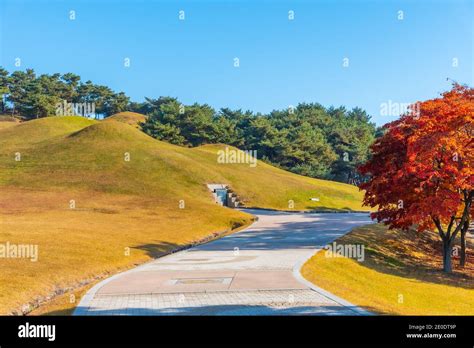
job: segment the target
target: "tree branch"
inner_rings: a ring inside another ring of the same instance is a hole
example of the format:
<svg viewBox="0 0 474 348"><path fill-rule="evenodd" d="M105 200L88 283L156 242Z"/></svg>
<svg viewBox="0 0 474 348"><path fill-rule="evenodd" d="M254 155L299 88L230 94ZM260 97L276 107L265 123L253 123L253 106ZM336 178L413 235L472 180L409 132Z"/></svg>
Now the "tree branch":
<svg viewBox="0 0 474 348"><path fill-rule="evenodd" d="M443 230L439 219L432 216L432 219L436 226L438 230L438 232L442 240L444 241L446 240L446 236Z"/></svg>

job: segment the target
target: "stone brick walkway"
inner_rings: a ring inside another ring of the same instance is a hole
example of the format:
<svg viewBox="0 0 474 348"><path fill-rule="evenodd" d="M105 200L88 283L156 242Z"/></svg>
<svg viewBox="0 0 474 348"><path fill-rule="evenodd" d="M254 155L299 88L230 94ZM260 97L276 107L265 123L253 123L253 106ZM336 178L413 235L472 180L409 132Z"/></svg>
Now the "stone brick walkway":
<svg viewBox="0 0 474 348"><path fill-rule="evenodd" d="M245 230L209 243L164 257L112 277L98 284L84 296L75 312L76 315L346 315L365 314L362 310L304 281L298 273L301 263L327 244L357 226L369 223L368 214L317 214L289 213L255 210L245 210L259 217L257 222Z"/></svg>

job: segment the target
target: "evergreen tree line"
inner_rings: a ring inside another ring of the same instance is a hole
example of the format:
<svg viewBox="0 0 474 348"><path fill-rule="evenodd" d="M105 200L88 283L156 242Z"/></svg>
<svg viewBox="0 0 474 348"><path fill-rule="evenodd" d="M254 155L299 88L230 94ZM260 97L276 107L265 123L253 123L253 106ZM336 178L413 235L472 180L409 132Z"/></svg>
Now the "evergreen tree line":
<svg viewBox="0 0 474 348"><path fill-rule="evenodd" d="M27 69L24 71L16 71L10 74L4 69L0 67L0 92L2 96L0 108L2 114L10 114L13 116L20 116L25 120L55 115L58 104L68 101L66 103L90 103L95 105L95 115L108 116L118 112L127 110L129 103L129 98L122 92L116 93L106 86L96 85L90 81L82 82L80 76L70 73L62 75L58 73L50 75L44 74L38 76L33 69Z"/></svg>
<svg viewBox="0 0 474 348"><path fill-rule="evenodd" d="M256 150L258 158L281 168L310 177L329 179L348 183L357 184L362 180L355 168L367 160L369 149L377 134L376 128L365 111L359 108L348 110L343 107L332 107L326 108L316 103L304 103L282 110L275 110L267 114L223 108L218 111L206 104L183 105L176 98L162 97L155 99L147 98L144 103L131 102L123 92L116 93L106 86L96 85L90 81L82 82L79 76L71 73L37 76L33 70L17 71L10 74L0 67L0 91L2 98L0 107L3 114L10 114L28 119L55 115L57 104L65 101L72 103L95 103L95 114L107 117L121 111L135 111L149 116L141 126L142 130L154 138L182 146L199 146L205 144L221 143L235 146L243 150Z"/></svg>
<svg viewBox="0 0 474 348"><path fill-rule="evenodd" d="M223 108L217 112L208 105L193 104L184 106L176 98L162 97L158 99L147 99L145 103L131 103L130 110L148 115L147 121L142 124L143 131L155 138L184 146L197 146L205 144L221 143L235 146L243 150L257 150L258 158L284 169L307 176L334 180L348 183L357 184L362 180L355 168L367 160L369 148L376 136L376 128L365 111L359 108L347 110L343 107L333 108L326 108L319 104L300 104L293 108L272 111L268 114L255 114L250 111L234 110Z"/></svg>

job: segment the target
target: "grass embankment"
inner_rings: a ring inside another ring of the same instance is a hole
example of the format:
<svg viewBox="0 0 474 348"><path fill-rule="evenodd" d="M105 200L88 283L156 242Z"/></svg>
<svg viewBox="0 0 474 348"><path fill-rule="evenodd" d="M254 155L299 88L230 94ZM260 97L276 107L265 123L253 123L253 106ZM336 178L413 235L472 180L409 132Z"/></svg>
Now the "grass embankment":
<svg viewBox="0 0 474 348"><path fill-rule="evenodd" d="M331 292L352 303L377 313L407 315L474 315L474 255L472 251L473 246L471 242L468 265L462 270L458 265L458 257L454 258L455 271L450 276L442 272L439 238L436 233L426 233L420 234L414 231L403 232L398 230L389 230L383 225L375 224L357 228L336 241L340 244L365 244L365 261L359 263L357 260L348 258L326 258L324 250L311 258L302 268L303 276L318 286Z"/></svg>
<svg viewBox="0 0 474 348"><path fill-rule="evenodd" d="M352 186L301 177L259 162L255 169L246 164L219 164L216 160L216 151L224 146L209 146L193 149L179 147L155 140L127 123L110 120L100 122L78 117L50 117L26 122L0 130L0 243L39 245L39 260L33 263L28 259L0 258L0 313L9 313L32 301L45 302L64 292L69 293L99 279L215 233L249 223L251 219L249 215L216 205L204 184L213 182L230 184L248 205L287 209L288 200L294 199L296 209L324 207L334 209L360 209L360 192ZM63 296L65 302L54 307L70 307L69 296ZM309 197L320 197L320 202L310 202ZM184 200L184 210L179 207L179 200Z"/></svg>

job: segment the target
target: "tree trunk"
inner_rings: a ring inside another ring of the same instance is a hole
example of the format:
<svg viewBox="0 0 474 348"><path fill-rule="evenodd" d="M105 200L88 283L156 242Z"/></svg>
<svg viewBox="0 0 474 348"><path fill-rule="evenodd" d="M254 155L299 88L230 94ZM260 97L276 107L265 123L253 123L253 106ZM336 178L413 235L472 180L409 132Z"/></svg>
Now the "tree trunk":
<svg viewBox="0 0 474 348"><path fill-rule="evenodd" d="M464 224L463 228L461 230L461 247L460 266L463 267L464 267L466 262L466 235L469 229L470 221L470 219L467 219Z"/></svg>
<svg viewBox="0 0 474 348"><path fill-rule="evenodd" d="M467 229L463 229L461 232L461 249L460 262L460 266L463 267L465 266L466 256L466 237Z"/></svg>
<svg viewBox="0 0 474 348"><path fill-rule="evenodd" d="M443 229L443 227L439 217L432 217L434 223L438 230L438 233L441 238L443 242L443 270L447 273L452 273L452 261L451 254L453 245L456 237L458 233L462 233L465 227L465 223L470 221L469 216L472 203L474 196L474 190L468 191L463 189L464 203L464 207L463 211L462 216L459 223L452 232L453 224L457 218L453 215L450 220L446 232Z"/></svg>
<svg viewBox="0 0 474 348"><path fill-rule="evenodd" d="M451 256L452 248L452 241L450 240L443 240L443 271L447 273L451 273L452 271L452 254Z"/></svg>

